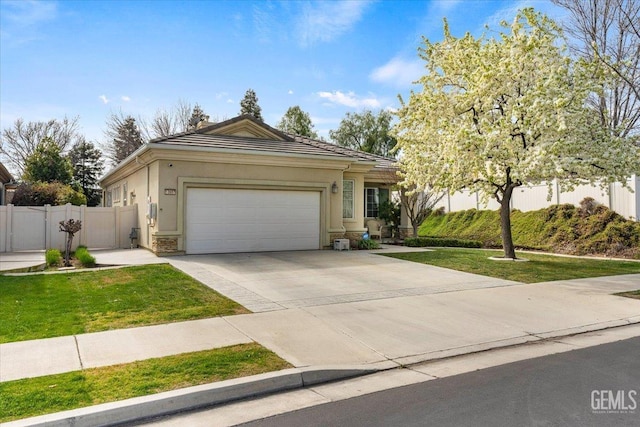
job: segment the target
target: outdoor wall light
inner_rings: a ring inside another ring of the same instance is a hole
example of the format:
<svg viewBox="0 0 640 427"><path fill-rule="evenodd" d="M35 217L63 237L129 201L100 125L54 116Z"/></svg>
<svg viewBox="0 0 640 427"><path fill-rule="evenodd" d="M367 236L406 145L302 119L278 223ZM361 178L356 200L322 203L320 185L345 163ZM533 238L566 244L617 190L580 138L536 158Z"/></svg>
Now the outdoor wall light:
<svg viewBox="0 0 640 427"><path fill-rule="evenodd" d="M334 181L331 187L331 189L332 193L336 194L337 192L338 194L339 188L336 182Z"/></svg>

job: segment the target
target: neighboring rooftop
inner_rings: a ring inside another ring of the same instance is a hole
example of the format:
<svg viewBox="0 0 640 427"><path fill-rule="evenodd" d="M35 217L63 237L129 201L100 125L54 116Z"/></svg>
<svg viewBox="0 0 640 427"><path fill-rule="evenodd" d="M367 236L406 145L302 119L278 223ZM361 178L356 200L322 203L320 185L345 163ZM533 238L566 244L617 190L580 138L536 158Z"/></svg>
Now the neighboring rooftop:
<svg viewBox="0 0 640 427"><path fill-rule="evenodd" d="M1 162L0 164L0 183L4 183L3 184L12 182L14 181L14 177L12 175Z"/></svg>

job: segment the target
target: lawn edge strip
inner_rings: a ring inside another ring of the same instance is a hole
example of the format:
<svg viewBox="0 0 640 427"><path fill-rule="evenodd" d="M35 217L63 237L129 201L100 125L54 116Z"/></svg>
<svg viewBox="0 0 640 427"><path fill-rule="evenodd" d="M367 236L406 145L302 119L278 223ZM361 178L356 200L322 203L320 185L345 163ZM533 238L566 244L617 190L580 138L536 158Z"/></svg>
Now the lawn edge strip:
<svg viewBox="0 0 640 427"><path fill-rule="evenodd" d="M318 367L292 368L185 388L113 402L3 423L4 427L20 427L24 426L41 427L61 427L65 426L84 427L99 425L118 425L142 421L182 412L206 408L221 404L305 387L370 374L381 370L370 366L326 366Z"/></svg>

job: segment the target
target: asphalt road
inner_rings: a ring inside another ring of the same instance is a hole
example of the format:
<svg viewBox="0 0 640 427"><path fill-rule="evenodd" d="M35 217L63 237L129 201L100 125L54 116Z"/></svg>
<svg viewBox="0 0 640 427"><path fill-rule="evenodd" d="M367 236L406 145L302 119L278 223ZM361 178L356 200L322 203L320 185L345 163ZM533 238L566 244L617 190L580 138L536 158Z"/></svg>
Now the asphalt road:
<svg viewBox="0 0 640 427"><path fill-rule="evenodd" d="M640 337L623 341L499 366L469 373L402 387L346 400L321 405L245 424L249 426L460 426L640 426Z"/></svg>

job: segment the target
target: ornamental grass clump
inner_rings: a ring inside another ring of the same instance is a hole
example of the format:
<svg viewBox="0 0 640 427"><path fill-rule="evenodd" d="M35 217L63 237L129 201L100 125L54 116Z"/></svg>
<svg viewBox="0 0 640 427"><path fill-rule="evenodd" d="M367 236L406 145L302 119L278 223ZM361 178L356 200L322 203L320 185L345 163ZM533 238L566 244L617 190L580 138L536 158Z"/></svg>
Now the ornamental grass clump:
<svg viewBox="0 0 640 427"><path fill-rule="evenodd" d="M59 265L62 258L61 252L57 249L48 249L45 254L45 257L46 265L50 267L58 266Z"/></svg>
<svg viewBox="0 0 640 427"><path fill-rule="evenodd" d="M75 252L75 258L81 263L83 267L95 267L96 263L95 257L90 254L87 248L83 246L79 246Z"/></svg>

